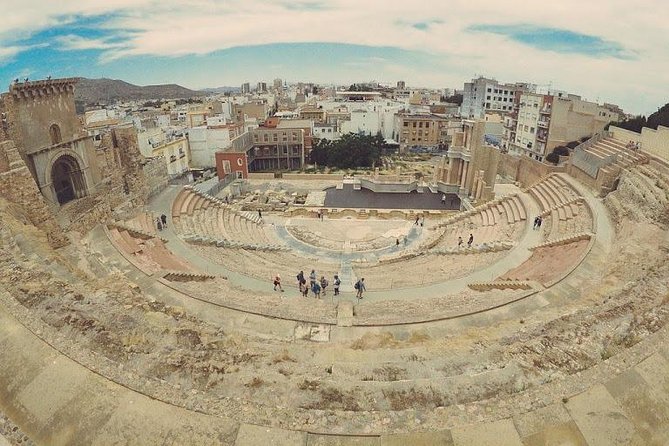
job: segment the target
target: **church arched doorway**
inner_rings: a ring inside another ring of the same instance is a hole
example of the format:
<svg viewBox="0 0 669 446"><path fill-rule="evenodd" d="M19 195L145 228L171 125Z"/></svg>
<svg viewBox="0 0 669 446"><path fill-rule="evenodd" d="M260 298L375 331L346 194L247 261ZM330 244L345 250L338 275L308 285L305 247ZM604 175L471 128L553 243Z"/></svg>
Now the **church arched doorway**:
<svg viewBox="0 0 669 446"><path fill-rule="evenodd" d="M85 180L78 161L73 157L69 155L63 155L56 160L52 166L51 177L56 197L60 205L64 204L75 199L83 197L87 194L86 189Z"/></svg>

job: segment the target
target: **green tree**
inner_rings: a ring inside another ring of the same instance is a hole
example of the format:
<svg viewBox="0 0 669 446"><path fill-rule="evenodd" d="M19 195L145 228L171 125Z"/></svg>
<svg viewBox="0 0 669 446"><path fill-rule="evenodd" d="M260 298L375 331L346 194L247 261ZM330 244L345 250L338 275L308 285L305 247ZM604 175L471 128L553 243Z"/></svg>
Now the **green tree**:
<svg viewBox="0 0 669 446"><path fill-rule="evenodd" d="M553 151L546 156L545 160L556 165L558 164L559 160L559 155Z"/></svg>

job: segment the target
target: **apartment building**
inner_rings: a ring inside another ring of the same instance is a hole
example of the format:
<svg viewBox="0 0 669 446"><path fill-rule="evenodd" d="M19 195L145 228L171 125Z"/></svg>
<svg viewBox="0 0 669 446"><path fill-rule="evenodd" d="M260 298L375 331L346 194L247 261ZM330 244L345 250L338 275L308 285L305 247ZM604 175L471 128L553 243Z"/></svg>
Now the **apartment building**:
<svg viewBox="0 0 669 446"><path fill-rule="evenodd" d="M250 119L254 119L259 121L263 121L268 117L270 108L266 101L262 100L257 101L253 101L241 104L232 104L232 111L233 119L240 123Z"/></svg>
<svg viewBox="0 0 669 446"><path fill-rule="evenodd" d="M250 83L248 82L246 82L242 84L240 90L241 90L241 94L249 94L250 92Z"/></svg>
<svg viewBox="0 0 669 446"><path fill-rule="evenodd" d="M288 120L283 120L273 117L268 119L259 127L250 131L252 145L248 152L249 171L265 171L290 170L302 168L307 161L312 148L313 136L313 124L311 120L302 120L298 119Z"/></svg>
<svg viewBox="0 0 669 446"><path fill-rule="evenodd" d="M464 84L463 99L460 110L463 117L468 118L483 119L488 112L507 113L512 111L512 107L516 92L523 92L532 90L532 86L524 83L507 84L503 84L493 79L480 77Z"/></svg>
<svg viewBox="0 0 669 446"><path fill-rule="evenodd" d="M432 114L421 114L397 113L395 116L396 122L395 126L396 132L393 138L400 143L400 152L404 152L410 148L415 146L426 147L434 147L446 142L447 138L447 127L448 120L444 117Z"/></svg>
<svg viewBox="0 0 669 446"><path fill-rule="evenodd" d="M504 132L502 142L502 147L512 153L525 155L541 161L556 147L594 134L603 130L608 123L622 118L621 110L617 106L603 105L583 100L579 96L562 93L549 94L529 93L518 93L514 101L514 108L511 113L506 115L504 119Z"/></svg>

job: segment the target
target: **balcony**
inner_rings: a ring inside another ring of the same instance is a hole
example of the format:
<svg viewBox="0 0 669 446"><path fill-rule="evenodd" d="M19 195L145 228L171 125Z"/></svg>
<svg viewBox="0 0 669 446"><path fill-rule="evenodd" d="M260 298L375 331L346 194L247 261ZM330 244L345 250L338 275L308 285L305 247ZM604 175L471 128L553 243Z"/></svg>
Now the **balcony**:
<svg viewBox="0 0 669 446"><path fill-rule="evenodd" d="M543 143L547 142L547 132L543 133L538 133L536 139L538 140L536 141L545 142Z"/></svg>
<svg viewBox="0 0 669 446"><path fill-rule="evenodd" d="M550 121L546 120L539 120L537 123L538 127L542 128L546 128L546 130L549 126Z"/></svg>
<svg viewBox="0 0 669 446"><path fill-rule="evenodd" d="M552 108L550 107L545 107L541 109L540 108L540 113L546 115L550 115L552 112Z"/></svg>

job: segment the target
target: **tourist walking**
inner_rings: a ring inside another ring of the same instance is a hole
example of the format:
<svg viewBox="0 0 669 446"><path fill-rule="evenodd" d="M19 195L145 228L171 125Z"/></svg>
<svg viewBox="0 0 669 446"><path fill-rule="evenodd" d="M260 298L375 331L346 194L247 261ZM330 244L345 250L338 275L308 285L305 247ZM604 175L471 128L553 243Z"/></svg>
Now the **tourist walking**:
<svg viewBox="0 0 669 446"><path fill-rule="evenodd" d="M313 271L313 268L309 276L310 282L310 287L314 287L312 286L316 283L317 277L317 276L314 269Z"/></svg>
<svg viewBox="0 0 669 446"><path fill-rule="evenodd" d="M539 219L540 217L538 216L536 217L535 217L533 225L533 230L536 230L538 226Z"/></svg>
<svg viewBox="0 0 669 446"><path fill-rule="evenodd" d="M338 275L334 275L333 290L334 288L334 296L338 296L341 283L341 280L340 280Z"/></svg>
<svg viewBox="0 0 669 446"><path fill-rule="evenodd" d="M314 293L314 297L318 299L320 299L321 295L321 287L317 282L314 282L313 286L312 284L312 292Z"/></svg>
<svg viewBox="0 0 669 446"><path fill-rule="evenodd" d="M414 225L418 226L420 217L418 216L416 216L416 219Z"/></svg>
<svg viewBox="0 0 669 446"><path fill-rule="evenodd" d="M162 231L163 227L160 218L157 218L156 220L156 224L158 231Z"/></svg>
<svg viewBox="0 0 669 446"><path fill-rule="evenodd" d="M260 209L258 211L258 216L261 221L262 219L262 213Z"/></svg>
<svg viewBox="0 0 669 446"><path fill-rule="evenodd" d="M300 282L299 284L299 288L301 293L303 297L308 297L309 288L307 285L306 279L303 278Z"/></svg>
<svg viewBox="0 0 669 446"><path fill-rule="evenodd" d="M281 285L281 278L279 274L277 273L273 280L274 290L275 292L277 289L278 288L281 292L285 292L284 291Z"/></svg>
<svg viewBox="0 0 669 446"><path fill-rule="evenodd" d="M323 276L321 276L320 281L320 283L322 291L322 295L325 296L326 294L326 288L328 287L329 283L329 281Z"/></svg>
<svg viewBox="0 0 669 446"><path fill-rule="evenodd" d="M357 291L356 296L359 300L363 298L363 293L366 289L365 287L364 278L359 279L354 286L354 287Z"/></svg>
<svg viewBox="0 0 669 446"><path fill-rule="evenodd" d="M164 214L163 213L160 217L160 218L163 228L167 228L167 216Z"/></svg>
<svg viewBox="0 0 669 446"><path fill-rule="evenodd" d="M441 204L444 205L446 204L446 195L444 194L442 194L441 200Z"/></svg>
<svg viewBox="0 0 669 446"><path fill-rule="evenodd" d="M541 230L540 229L543 221L543 219L540 215L539 217L536 218L538 218L537 225L537 229Z"/></svg>
<svg viewBox="0 0 669 446"><path fill-rule="evenodd" d="M423 227L425 222L425 218L424 215L421 219L420 224L421 227Z"/></svg>
<svg viewBox="0 0 669 446"><path fill-rule="evenodd" d="M467 243L468 247L471 247L472 244L474 239L473 234L470 233L470 235Z"/></svg>
<svg viewBox="0 0 669 446"><path fill-rule="evenodd" d="M400 243L399 238L396 238L396 246L399 247Z"/></svg>
<svg viewBox="0 0 669 446"><path fill-rule="evenodd" d="M463 242L463 241L462 237L458 237L458 245L457 245L459 249L462 246Z"/></svg>
<svg viewBox="0 0 669 446"><path fill-rule="evenodd" d="M296 277L297 279L298 284L298 288L299 288L300 284L305 281L304 272L301 270L300 270Z"/></svg>

